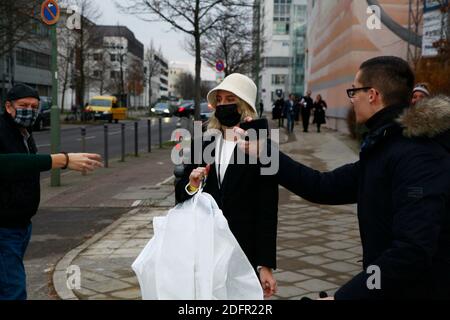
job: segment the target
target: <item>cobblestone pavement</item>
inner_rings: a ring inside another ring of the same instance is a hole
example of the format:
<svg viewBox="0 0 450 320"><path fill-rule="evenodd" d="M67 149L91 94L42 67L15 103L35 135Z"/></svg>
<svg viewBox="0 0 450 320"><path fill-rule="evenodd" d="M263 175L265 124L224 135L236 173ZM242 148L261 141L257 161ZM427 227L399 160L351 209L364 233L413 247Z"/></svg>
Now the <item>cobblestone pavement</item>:
<svg viewBox="0 0 450 320"><path fill-rule="evenodd" d="M317 299L319 291L325 291L331 295L355 274L361 271L361 250L355 205L337 206L326 206L311 204L280 187L279 219L277 252L279 268L275 272L275 276L278 281L278 293L271 299L290 299L297 300L305 296ZM154 190L149 200L117 221L106 230L66 256L57 266L54 276L54 283L60 297L64 299L140 299L140 292L137 280L131 268L133 262L152 235L152 217L166 214L168 209L173 206L173 186L170 180L165 184L158 186L147 186L147 190ZM346 163L356 161L358 157L345 142L345 137L332 131L325 130L322 134L310 133L305 135L296 130L296 135L285 139L282 143L281 149L297 160L318 170L329 170ZM81 289L67 290L66 283L67 279L66 268L72 265L79 266L81 271Z"/></svg>

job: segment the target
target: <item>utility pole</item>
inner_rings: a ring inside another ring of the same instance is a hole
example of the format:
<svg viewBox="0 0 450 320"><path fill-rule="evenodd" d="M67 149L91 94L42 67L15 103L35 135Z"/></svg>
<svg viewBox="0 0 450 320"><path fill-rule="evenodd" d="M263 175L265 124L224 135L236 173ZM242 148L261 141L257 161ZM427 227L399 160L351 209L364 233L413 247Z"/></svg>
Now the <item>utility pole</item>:
<svg viewBox="0 0 450 320"><path fill-rule="evenodd" d="M255 38L256 46L256 57L255 78L256 76L255 82L257 86L257 97L256 101L258 107L259 106L260 98L261 100L260 93L260 73L261 51L260 47L261 37L261 13L260 15L261 7L260 0L255 0L255 5L254 9L256 16L256 40Z"/></svg>
<svg viewBox="0 0 450 320"><path fill-rule="evenodd" d="M57 62L57 28L56 24L51 27L52 60L51 66L52 72L52 97L51 120L51 152L55 154L60 152L60 110L57 105L58 99L58 85ZM61 169L53 169L51 173L51 187L57 187L61 185Z"/></svg>

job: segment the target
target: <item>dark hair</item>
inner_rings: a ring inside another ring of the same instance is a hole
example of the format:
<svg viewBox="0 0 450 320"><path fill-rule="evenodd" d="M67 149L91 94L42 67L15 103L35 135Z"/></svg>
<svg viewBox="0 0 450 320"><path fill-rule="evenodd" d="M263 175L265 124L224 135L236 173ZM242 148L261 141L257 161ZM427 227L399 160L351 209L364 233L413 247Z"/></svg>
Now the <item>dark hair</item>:
<svg viewBox="0 0 450 320"><path fill-rule="evenodd" d="M386 106L397 105L401 105L408 106L410 103L415 82L415 77L411 68L407 62L399 57L391 56L381 56L365 61L360 67L360 71L359 82L365 87L372 87L380 91L383 98L383 101Z"/></svg>

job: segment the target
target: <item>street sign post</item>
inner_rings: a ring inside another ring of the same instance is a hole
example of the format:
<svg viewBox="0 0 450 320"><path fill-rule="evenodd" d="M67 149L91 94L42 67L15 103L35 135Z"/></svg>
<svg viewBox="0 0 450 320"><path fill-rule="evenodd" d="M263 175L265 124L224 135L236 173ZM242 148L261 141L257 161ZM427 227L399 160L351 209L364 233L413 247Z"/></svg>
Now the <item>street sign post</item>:
<svg viewBox="0 0 450 320"><path fill-rule="evenodd" d="M58 5L56 0L45 0L42 5L41 8L41 15L42 21L48 25L54 25L59 21L60 15L60 10L59 5Z"/></svg>
<svg viewBox="0 0 450 320"><path fill-rule="evenodd" d="M222 73L225 69L225 64L223 60L217 60L216 65L216 71L220 73Z"/></svg>
<svg viewBox="0 0 450 320"><path fill-rule="evenodd" d="M58 86L57 63L57 58L58 54L57 47L57 27L56 25L60 17L60 9L56 0L46 0L42 3L41 10L41 18L44 23L50 26L52 53L51 61L52 83L52 96L51 119L51 152L55 154L60 152L60 110L57 105L58 99ZM61 185L61 169L53 169L51 173L51 187L57 187Z"/></svg>

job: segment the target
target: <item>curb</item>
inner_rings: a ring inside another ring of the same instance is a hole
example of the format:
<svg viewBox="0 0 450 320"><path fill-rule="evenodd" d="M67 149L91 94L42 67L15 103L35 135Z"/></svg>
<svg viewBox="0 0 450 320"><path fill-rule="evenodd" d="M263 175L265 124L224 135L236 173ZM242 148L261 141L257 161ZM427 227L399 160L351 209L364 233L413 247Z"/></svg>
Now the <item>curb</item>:
<svg viewBox="0 0 450 320"><path fill-rule="evenodd" d="M80 300L73 291L67 284L67 271L79 254L98 241L111 231L118 227L123 222L140 210L140 208L134 208L126 213L120 218L78 246L70 251L61 258L56 265L52 276L53 286L58 296L61 300ZM167 183L172 179L172 176L157 184L158 187Z"/></svg>
<svg viewBox="0 0 450 320"><path fill-rule="evenodd" d="M130 216L133 215L139 211L139 209L133 209L128 212L123 216L101 231L96 234L91 238L83 243L81 245L70 251L58 262L55 268L52 279L55 290L60 299L65 300L79 300L72 290L67 284L67 269L71 266L73 261L79 254L90 246L98 241L102 238L108 233L114 229Z"/></svg>

